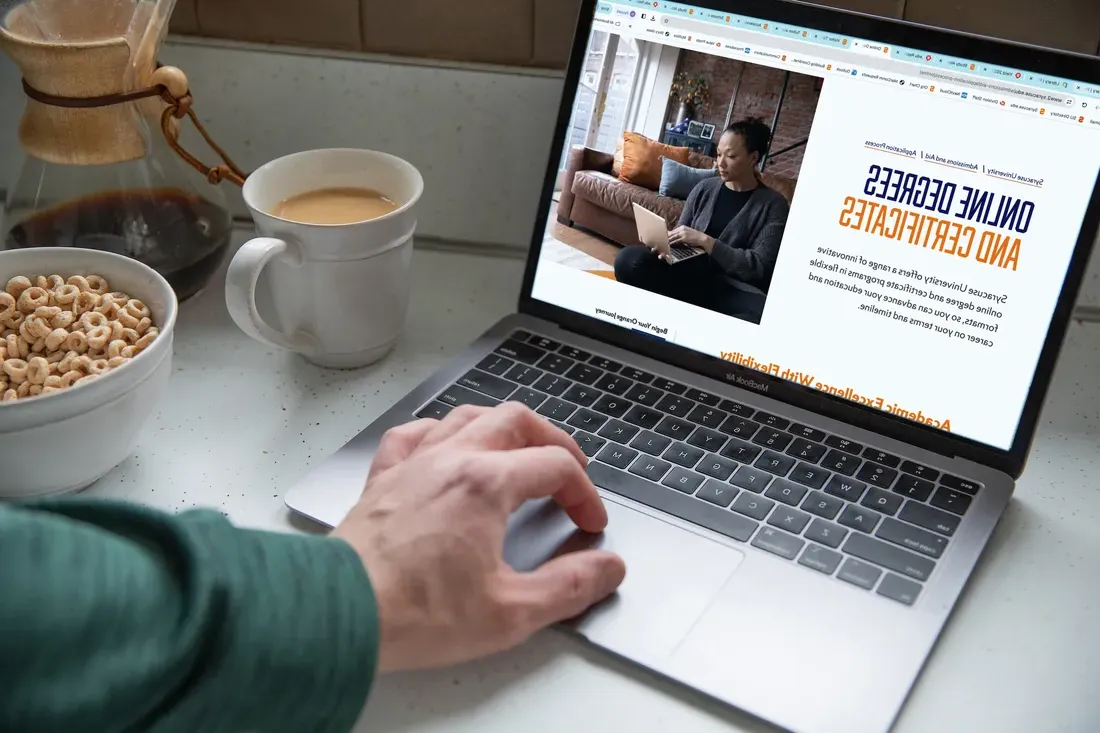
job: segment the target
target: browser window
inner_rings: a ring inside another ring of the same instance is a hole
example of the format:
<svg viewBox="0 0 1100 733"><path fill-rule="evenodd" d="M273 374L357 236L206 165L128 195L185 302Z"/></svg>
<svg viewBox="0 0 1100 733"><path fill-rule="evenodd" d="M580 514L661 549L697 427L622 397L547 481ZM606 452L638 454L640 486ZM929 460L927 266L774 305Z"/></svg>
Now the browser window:
<svg viewBox="0 0 1100 733"><path fill-rule="evenodd" d="M1077 82L676 3L625 0L598 4L562 161L562 182L553 202L533 287L536 299L1001 449L1010 448L1100 168L1100 88ZM671 243L701 249L705 255L670 264L638 239L634 203L665 218ZM1051 141L1073 156L1051 155Z"/></svg>

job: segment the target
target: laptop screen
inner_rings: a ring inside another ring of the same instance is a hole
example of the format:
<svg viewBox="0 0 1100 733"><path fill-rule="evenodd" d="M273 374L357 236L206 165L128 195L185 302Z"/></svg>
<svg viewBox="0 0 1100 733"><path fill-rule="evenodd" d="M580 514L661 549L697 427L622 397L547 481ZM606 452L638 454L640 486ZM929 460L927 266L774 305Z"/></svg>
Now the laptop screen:
<svg viewBox="0 0 1100 733"><path fill-rule="evenodd" d="M532 290L535 299L1000 449L1011 447L1100 168L1100 86L689 5L638 0L597 3ZM670 243L702 252L671 264L652 248L641 245L633 207L635 202L666 219Z"/></svg>

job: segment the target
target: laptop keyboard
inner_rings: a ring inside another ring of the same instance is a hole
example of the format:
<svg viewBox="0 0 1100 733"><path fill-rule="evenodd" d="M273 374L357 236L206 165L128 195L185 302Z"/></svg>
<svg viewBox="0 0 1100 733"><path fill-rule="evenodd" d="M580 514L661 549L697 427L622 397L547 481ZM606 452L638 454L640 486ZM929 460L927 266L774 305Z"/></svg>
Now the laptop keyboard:
<svg viewBox="0 0 1100 733"><path fill-rule="evenodd" d="M947 474L881 450L720 397L539 335L519 331L419 411L417 417L441 419L458 405L494 406L505 400L521 402L571 435L590 460L588 475L601 488L839 580L906 605L914 604L980 488L976 482Z"/></svg>

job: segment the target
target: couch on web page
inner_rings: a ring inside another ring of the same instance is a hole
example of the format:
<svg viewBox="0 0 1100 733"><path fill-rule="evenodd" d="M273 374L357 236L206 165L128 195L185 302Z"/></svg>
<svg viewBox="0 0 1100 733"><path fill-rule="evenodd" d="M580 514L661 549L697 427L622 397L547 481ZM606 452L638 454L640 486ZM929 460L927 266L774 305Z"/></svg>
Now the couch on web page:
<svg viewBox="0 0 1100 733"><path fill-rule="evenodd" d="M958 71L930 76L907 72L888 45L775 26L699 35L703 22L614 8L619 20L592 33L535 280L536 298L820 392L1001 448L1010 447L1100 166L1100 128L1070 119L1066 110L1081 103L1053 80L1038 92L1007 98L1017 71L965 86ZM697 252L674 265L641 242L635 206L663 218L668 242ZM1063 166L1045 150L1051 135L1076 151L1073 167ZM766 392L769 381L743 378L740 386ZM795 51L816 33L824 50ZM952 69L981 68L955 59Z"/></svg>

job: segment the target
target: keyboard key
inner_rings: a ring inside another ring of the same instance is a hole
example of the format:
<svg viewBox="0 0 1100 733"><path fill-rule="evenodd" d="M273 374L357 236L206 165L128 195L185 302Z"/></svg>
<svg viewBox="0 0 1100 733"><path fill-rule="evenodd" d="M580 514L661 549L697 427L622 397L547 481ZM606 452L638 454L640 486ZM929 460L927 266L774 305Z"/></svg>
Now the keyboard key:
<svg viewBox="0 0 1100 733"><path fill-rule="evenodd" d="M726 399L719 404L719 409L725 412L731 413L733 415L745 418L750 418L756 413L753 409L740 403Z"/></svg>
<svg viewBox="0 0 1100 733"><path fill-rule="evenodd" d="M495 351L497 353L521 362L528 364L534 364L545 356L545 351L528 344L513 340L509 340L500 345Z"/></svg>
<svg viewBox="0 0 1100 733"><path fill-rule="evenodd" d="M853 476L862 462L861 458L836 450L831 450L823 461L821 465L834 472L848 476Z"/></svg>
<svg viewBox="0 0 1100 733"><path fill-rule="evenodd" d="M789 560L794 560L806 542L783 532L765 526L756 536L751 545L760 548Z"/></svg>
<svg viewBox="0 0 1100 733"><path fill-rule="evenodd" d="M841 569L837 576L840 579L867 590L872 589L882 574L882 570L871 565L852 558L848 558Z"/></svg>
<svg viewBox="0 0 1100 733"><path fill-rule="evenodd" d="M811 516L796 509L783 506L779 506L768 518L768 524L777 527L795 534L800 534L804 530L811 520Z"/></svg>
<svg viewBox="0 0 1100 733"><path fill-rule="evenodd" d="M798 506L809 490L804 487L800 486L784 479L775 479L764 494L770 498L774 499L790 506Z"/></svg>
<svg viewBox="0 0 1100 733"><path fill-rule="evenodd" d="M570 425L579 429L595 433L608 421L606 417L586 408L581 408L570 418L566 422Z"/></svg>
<svg viewBox="0 0 1100 733"><path fill-rule="evenodd" d="M857 472L857 479L882 488L890 488L899 473L895 470L869 461L864 463L863 467Z"/></svg>
<svg viewBox="0 0 1100 733"><path fill-rule="evenodd" d="M661 422L655 429L657 432L677 440L685 440L696 430L694 425L684 420L669 416L664 418Z"/></svg>
<svg viewBox="0 0 1100 733"><path fill-rule="evenodd" d="M622 396L628 391L633 384L631 380L619 375L610 373L606 373L594 384L597 388L612 394Z"/></svg>
<svg viewBox="0 0 1100 733"><path fill-rule="evenodd" d="M733 484L741 488L757 493L762 493L765 489L772 479L771 475L751 467L742 465L730 480Z"/></svg>
<svg viewBox="0 0 1100 733"><path fill-rule="evenodd" d="M852 502L858 502L868 487L864 484L855 480L849 479L839 476L834 476L828 483L825 488L826 493L845 499Z"/></svg>
<svg viewBox="0 0 1100 733"><path fill-rule="evenodd" d="M940 558L948 545L947 539L939 535L890 518L885 518L875 535L879 538L936 559Z"/></svg>
<svg viewBox="0 0 1100 733"><path fill-rule="evenodd" d="M941 486L932 497L929 503L933 506L961 516L966 512L969 507L972 500L969 495Z"/></svg>
<svg viewBox="0 0 1100 733"><path fill-rule="evenodd" d="M609 416L617 418L622 417L632 404L620 397L609 394L605 394L591 407L596 411Z"/></svg>
<svg viewBox="0 0 1100 733"><path fill-rule="evenodd" d="M744 464L749 464L759 455L762 449L740 440L732 438L719 453L724 456L732 459Z"/></svg>
<svg viewBox="0 0 1100 733"><path fill-rule="evenodd" d="M600 430L598 434L603 437L621 444L625 445L637 435L639 431L637 427L630 425L619 420L612 420Z"/></svg>
<svg viewBox="0 0 1100 733"><path fill-rule="evenodd" d="M763 412L758 412L753 419L765 426L780 430L784 430L790 425L790 421L784 418Z"/></svg>
<svg viewBox="0 0 1100 733"><path fill-rule="evenodd" d="M663 394L661 391L642 384L637 384L629 390L625 396L630 400L651 407L657 404L660 400Z"/></svg>
<svg viewBox="0 0 1100 733"><path fill-rule="evenodd" d="M715 408L700 404L695 407L687 416L688 420L707 427L716 429L723 423L729 414Z"/></svg>
<svg viewBox="0 0 1100 733"><path fill-rule="evenodd" d="M632 449L616 445L608 445L603 448L595 459L624 470L628 468L638 456L638 452Z"/></svg>
<svg viewBox="0 0 1100 733"><path fill-rule="evenodd" d="M507 401L519 402L531 409L535 410L548 398L543 394L527 387L520 387Z"/></svg>
<svg viewBox="0 0 1100 733"><path fill-rule="evenodd" d="M607 442L606 440L602 438L583 431L579 431L572 436L575 441L587 457L594 457Z"/></svg>
<svg viewBox="0 0 1100 733"><path fill-rule="evenodd" d="M940 483L948 488L971 495L975 495L981 486L976 482L951 475L945 475L940 478Z"/></svg>
<svg viewBox="0 0 1100 733"><path fill-rule="evenodd" d="M812 464L818 463L825 455L828 449L821 444L812 442L808 439L799 437L792 442L786 451L787 454Z"/></svg>
<svg viewBox="0 0 1100 733"><path fill-rule="evenodd" d="M582 364L577 364L568 371L565 376L583 384L592 385L596 382L603 373L602 371L591 366Z"/></svg>
<svg viewBox="0 0 1100 733"><path fill-rule="evenodd" d="M664 459L683 467L690 468L694 468L704 456L704 452L697 448L689 446L683 443L676 442L669 446L662 456Z"/></svg>
<svg viewBox="0 0 1100 733"><path fill-rule="evenodd" d="M511 334L511 339L517 340L523 342L530 340L532 338L532 334L528 331L517 329Z"/></svg>
<svg viewBox="0 0 1100 733"><path fill-rule="evenodd" d="M867 533L871 533L877 525L881 517L878 513L856 505L849 504L843 511L838 520L840 524Z"/></svg>
<svg viewBox="0 0 1100 733"><path fill-rule="evenodd" d="M880 450L872 448L866 448L863 453L863 457L867 459L891 468L897 468L902 460L898 457Z"/></svg>
<svg viewBox="0 0 1100 733"><path fill-rule="evenodd" d="M631 473L654 482L659 482L671 468L670 464L660 459L648 456L642 455L632 465L629 470Z"/></svg>
<svg viewBox="0 0 1100 733"><path fill-rule="evenodd" d="M518 364L505 375L505 378L525 386L531 386L543 375L542 371L529 366Z"/></svg>
<svg viewBox="0 0 1100 733"><path fill-rule="evenodd" d="M537 411L538 413L554 420L561 422L565 421L578 409L573 405L558 398L549 398Z"/></svg>
<svg viewBox="0 0 1100 733"><path fill-rule="evenodd" d="M590 364L599 369L607 371L616 372L620 371L625 366L618 362L599 356L594 356L589 361Z"/></svg>
<svg viewBox="0 0 1100 733"><path fill-rule="evenodd" d="M838 548L848 534L848 530L835 524L819 519L814 519L805 534L806 538L814 542L817 542L832 548Z"/></svg>
<svg viewBox="0 0 1100 733"><path fill-rule="evenodd" d="M901 470L906 473L910 474L919 478L934 482L939 478L940 473L934 469L912 461L906 460L901 465Z"/></svg>
<svg viewBox="0 0 1100 733"><path fill-rule="evenodd" d="M769 499L757 496L750 493L741 493L731 507L733 511L740 513L758 520L763 520L776 504Z"/></svg>
<svg viewBox="0 0 1100 733"><path fill-rule="evenodd" d="M652 382L656 377L654 375L632 367L624 367L620 373L626 378L637 382L646 383Z"/></svg>
<svg viewBox="0 0 1100 733"><path fill-rule="evenodd" d="M702 473L722 481L728 480L738 468L738 464L733 461L715 454L711 453L706 455L704 459L698 463L696 469Z"/></svg>
<svg viewBox="0 0 1100 733"><path fill-rule="evenodd" d="M816 489L821 489L830 475L828 471L819 467L814 466L804 462L800 462L790 474L790 479L795 482Z"/></svg>
<svg viewBox="0 0 1100 733"><path fill-rule="evenodd" d="M808 495L802 505L802 509L827 519L834 519L846 504L839 499L819 491L814 491Z"/></svg>
<svg viewBox="0 0 1100 733"><path fill-rule="evenodd" d="M912 501L907 501L897 517L902 520L949 537L954 535L960 522L958 516Z"/></svg>
<svg viewBox="0 0 1100 733"><path fill-rule="evenodd" d="M549 354L537 363L537 367L556 374L563 375L574 365L574 361L558 354Z"/></svg>
<svg viewBox="0 0 1100 733"><path fill-rule="evenodd" d="M540 348L550 351L554 351L562 347L562 344L545 337L537 335L534 335L529 338L529 343L530 343Z"/></svg>
<svg viewBox="0 0 1100 733"><path fill-rule="evenodd" d="M576 429L563 423L551 420L551 424L562 431L571 436L576 432Z"/></svg>
<svg viewBox="0 0 1100 733"><path fill-rule="evenodd" d="M826 434L822 431L799 423L795 423L790 426L789 431L797 437L803 438L810 441L820 443L826 439Z"/></svg>
<svg viewBox="0 0 1100 733"><path fill-rule="evenodd" d="M666 476L662 483L664 485L690 495L695 493L703 483L703 477L692 472L679 467L674 467L670 473ZM733 489L726 487L732 493Z"/></svg>
<svg viewBox="0 0 1100 733"><path fill-rule="evenodd" d="M453 407L465 405L470 405L486 407L493 407L499 404L497 400L461 386L453 385L437 397L437 400Z"/></svg>
<svg viewBox="0 0 1100 733"><path fill-rule="evenodd" d="M630 474L618 471L603 464L594 462L589 464L587 471L594 484L604 489L741 542L746 542L757 528L757 523L726 509L721 509L710 504L654 484Z"/></svg>
<svg viewBox="0 0 1100 733"><path fill-rule="evenodd" d="M836 436L828 436L825 441L828 446L853 455L859 456L864 449L863 445L847 439Z"/></svg>
<svg viewBox="0 0 1100 733"><path fill-rule="evenodd" d="M694 406L694 403L684 398L668 394L656 405L656 409L671 415L678 417L686 417Z"/></svg>
<svg viewBox="0 0 1100 733"><path fill-rule="evenodd" d="M799 560L799 564L813 569L828 575L832 575L843 560L843 556L833 551L811 543L803 552Z"/></svg>
<svg viewBox="0 0 1100 733"><path fill-rule="evenodd" d="M916 580L927 581L935 567L935 561L862 534L855 533L850 535L843 547L844 552Z"/></svg>
<svg viewBox="0 0 1100 733"><path fill-rule="evenodd" d="M598 391L591 387L586 386L582 384L575 384L566 391L562 398L577 405L586 407L591 406L600 395Z"/></svg>
<svg viewBox="0 0 1100 733"><path fill-rule="evenodd" d="M430 419L441 420L454 409L452 406L441 403L437 401L433 401L416 413L416 417L422 419Z"/></svg>
<svg viewBox="0 0 1100 733"><path fill-rule="evenodd" d="M794 437L779 430L765 428L756 434L752 442L763 447L769 448L776 451L783 451L791 442Z"/></svg>
<svg viewBox="0 0 1100 733"><path fill-rule="evenodd" d="M860 504L864 506L875 510L887 515L893 516L901 507L904 500L901 496L873 487L872 486Z"/></svg>
<svg viewBox="0 0 1100 733"><path fill-rule="evenodd" d="M681 395L685 393L687 389L686 386L670 380L662 378L658 378L654 383L654 387L667 392L677 395Z"/></svg>
<svg viewBox="0 0 1100 733"><path fill-rule="evenodd" d="M752 464L756 467L779 476L785 476L795 466L795 459L770 451L764 451L758 459Z"/></svg>
<svg viewBox="0 0 1100 733"><path fill-rule="evenodd" d="M748 419L732 415L718 427L723 433L746 440L751 439L761 427L757 424Z"/></svg>
<svg viewBox="0 0 1100 733"><path fill-rule="evenodd" d="M717 407L720 403L722 399L717 396L694 388L690 388L685 392L684 397L711 407Z"/></svg>
<svg viewBox="0 0 1100 733"><path fill-rule="evenodd" d="M535 389L556 397L560 397L568 388L572 386L572 382L562 377L551 374L544 374L534 385Z"/></svg>
<svg viewBox="0 0 1100 733"><path fill-rule="evenodd" d="M926 501L931 495L934 489L934 485L930 482L916 477L912 475L903 474L893 488L893 491L916 501Z"/></svg>
<svg viewBox="0 0 1100 733"><path fill-rule="evenodd" d="M569 345L565 345L559 349L559 353L567 357L568 358L580 361L586 361L592 357L591 353Z"/></svg>
<svg viewBox="0 0 1100 733"><path fill-rule="evenodd" d="M477 370L472 370L458 380L458 384L499 400L505 400L516 388L515 384L499 377Z"/></svg>
<svg viewBox="0 0 1100 733"><path fill-rule="evenodd" d="M727 438L716 431L708 429L704 427L700 427L695 430L688 439L688 443L707 451L716 453L725 445Z"/></svg>
<svg viewBox="0 0 1100 733"><path fill-rule="evenodd" d="M878 594L896 601L911 607L915 602L921 590L921 586L914 582L893 574L887 574L877 589Z"/></svg>
<svg viewBox="0 0 1100 733"><path fill-rule="evenodd" d="M729 507L735 496L739 493L737 489L732 487L727 484L713 480L707 480L696 496L699 498L723 508Z"/></svg>
<svg viewBox="0 0 1100 733"><path fill-rule="evenodd" d="M651 455L658 456L662 454L672 442L669 438L655 434L649 431L644 431L635 438L630 444L631 447L641 450Z"/></svg>
<svg viewBox="0 0 1100 733"><path fill-rule="evenodd" d="M623 418L625 421L638 426L644 429L651 429L657 426L664 416L662 413L640 405L634 405Z"/></svg>
<svg viewBox="0 0 1100 733"><path fill-rule="evenodd" d="M500 355L491 354L478 363L477 368L483 371L496 376L504 376L515 364L515 362Z"/></svg>

